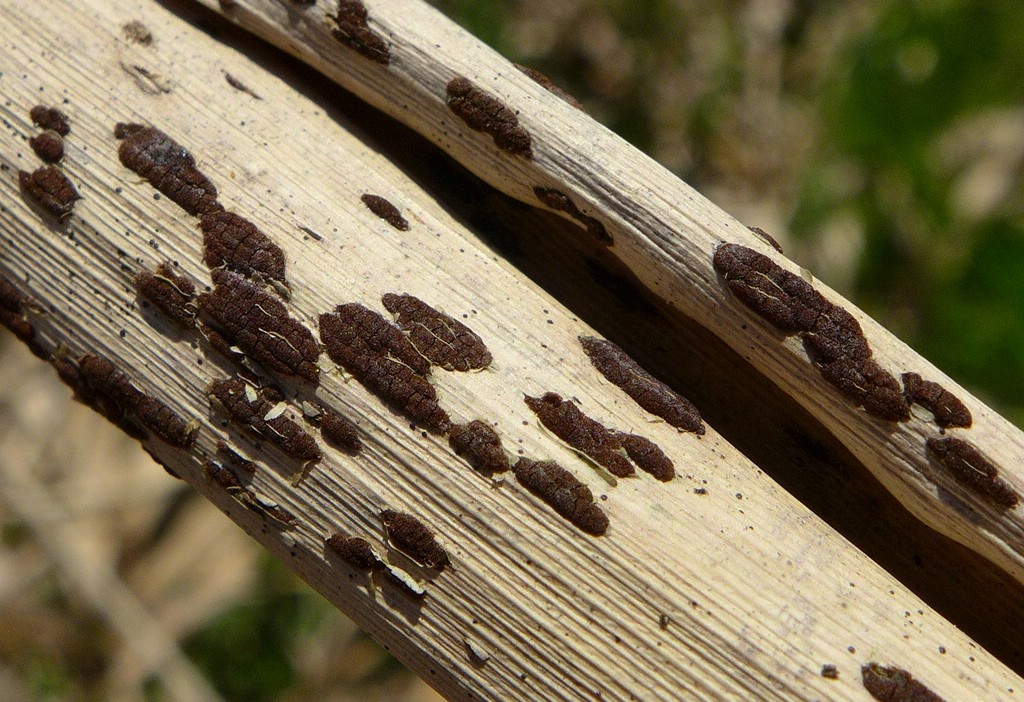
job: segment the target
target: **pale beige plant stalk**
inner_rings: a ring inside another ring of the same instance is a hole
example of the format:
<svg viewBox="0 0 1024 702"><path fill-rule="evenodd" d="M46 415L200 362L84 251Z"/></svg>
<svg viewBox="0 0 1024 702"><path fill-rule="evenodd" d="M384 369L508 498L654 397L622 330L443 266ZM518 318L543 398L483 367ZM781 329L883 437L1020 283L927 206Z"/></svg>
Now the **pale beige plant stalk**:
<svg viewBox="0 0 1024 702"><path fill-rule="evenodd" d="M644 411L592 367L577 338L592 331L495 253L430 195L445 179L420 186L346 125L247 56L219 43L154 2L51 1L0 8L8 32L0 48L6 129L0 137L3 275L34 302L27 313L41 354L76 359L90 352L110 359L143 391L198 427L194 446L176 449L151 436L145 447L450 699L866 699L860 668L872 661L905 668L945 699L997 699L1022 683L1017 677L786 493L709 426L703 436L678 431ZM599 217L615 241L613 252L657 293L717 333L811 410L884 477L900 467L909 482L900 495L923 513L950 517L920 476L925 430L920 420L893 428L863 416L818 377L792 340L783 342L730 296L710 266L715 244L729 238L769 251L733 220L424 6L402 1L372 5L372 24L396 47L390 66L373 65L332 39L323 10L298 3L221 3L232 15L341 79L357 94L405 118L487 180L528 202L536 185L563 190L589 216ZM434 369L429 378L454 423L482 419L496 427L512 458L555 459L592 490L611 524L603 537L582 533L512 478L489 480L453 453L443 432L426 433L321 355L319 386L265 375L288 399L287 413L314 434L302 406L316 402L356 421L364 448L355 455L321 445L324 459L304 469L267 441L253 441L209 402L207 386L237 370L194 331L180 331L135 297L133 275L167 261L201 287L211 285L197 220L118 161L117 122L153 124L193 153L224 206L258 224L287 255L288 314L317 333L319 315L352 301L380 311L385 293L411 293L466 324L484 340L495 360L486 370L464 373ZM678 476L667 484L642 473L613 484L542 427L522 398L556 391L607 425L653 439L674 461ZM20 193L15 173L39 165L22 140L36 132L27 114L39 102L55 104L71 118L62 168L82 196L69 217L56 222ZM534 140L534 160L508 156L446 111L444 86L460 73L517 107ZM385 508L412 513L435 531L452 564L442 571L418 568L385 546L378 513ZM337 531L363 537L419 578L426 595L418 600L386 578L369 578L324 553L324 540ZM293 526L266 518L207 477L203 464L224 441L258 464L249 490L295 515ZM983 514L982 526L953 522L950 531L1010 569L1017 552L1004 544L1018 517ZM985 407L962 393L976 416L973 434L1017 485L1009 457L1019 454L1019 435ZM859 313L877 358L947 380ZM403 232L372 214L359 198L368 193L387 197L410 224ZM148 28L153 40L142 44L122 30L131 21ZM820 674L834 664L838 678Z"/></svg>

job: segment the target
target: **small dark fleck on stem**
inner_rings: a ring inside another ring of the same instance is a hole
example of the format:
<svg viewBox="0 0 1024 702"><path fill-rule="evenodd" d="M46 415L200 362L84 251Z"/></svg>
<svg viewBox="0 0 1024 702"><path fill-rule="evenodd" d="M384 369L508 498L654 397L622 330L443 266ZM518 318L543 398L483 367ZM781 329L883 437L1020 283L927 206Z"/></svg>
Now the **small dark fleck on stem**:
<svg viewBox="0 0 1024 702"><path fill-rule="evenodd" d="M601 535L605 533L609 524L607 515L594 503L592 491L568 471L553 461L535 462L524 457L519 459L513 469L518 481L531 492L549 505L559 514L587 533L594 535Z"/></svg>
<svg viewBox="0 0 1024 702"><path fill-rule="evenodd" d="M464 324L439 311L412 295L387 293L381 299L386 309L393 314L397 325L408 334L408 338L418 351L432 363L448 370L467 371L486 368L492 361L492 356L481 338Z"/></svg>
<svg viewBox="0 0 1024 702"><path fill-rule="evenodd" d="M876 663L869 663L862 667L862 683L865 689L877 700L881 702L943 702L942 698L913 677L909 672L896 667L884 667Z"/></svg>
<svg viewBox="0 0 1024 702"><path fill-rule="evenodd" d="M140 21L134 20L123 25L121 29L124 36L127 40L144 46L150 46L153 41L153 36L149 29Z"/></svg>
<svg viewBox="0 0 1024 702"><path fill-rule="evenodd" d="M450 81L447 86L447 104L450 110L463 120L471 129L488 134L492 137L496 145L508 153L529 159L533 157L530 133L520 125L515 112L503 102L477 87L465 77L459 76Z"/></svg>
<svg viewBox="0 0 1024 702"><path fill-rule="evenodd" d="M225 81L233 88L249 95L257 100L262 100L261 96L255 92L232 74L225 72Z"/></svg>
<svg viewBox="0 0 1024 702"><path fill-rule="evenodd" d="M75 202L81 197L68 177L58 167L51 165L47 165L39 168L31 173L24 171L19 171L19 183L24 193L45 210L60 221L66 218L72 213Z"/></svg>
<svg viewBox="0 0 1024 702"><path fill-rule="evenodd" d="M946 468L959 483L1003 509L1015 508L1019 501L1019 497L1012 487L998 477L998 470L980 451L967 441L951 438L929 438L926 444L928 449L942 466Z"/></svg>
<svg viewBox="0 0 1024 702"><path fill-rule="evenodd" d="M53 130L63 137L68 135L70 131L70 125L67 116L62 112L55 108L42 105L37 105L30 110L30 118L35 125L45 130Z"/></svg>
<svg viewBox="0 0 1024 702"><path fill-rule="evenodd" d="M830 679L834 680L839 678L839 674L837 666L833 664L823 664L821 670L821 676Z"/></svg>
<svg viewBox="0 0 1024 702"><path fill-rule="evenodd" d="M953 427L969 428L972 424L972 415L966 405L950 392L934 381L925 381L918 373L905 373L901 376L907 402L920 405L928 409L934 417L935 423L942 429Z"/></svg>
<svg viewBox="0 0 1024 702"><path fill-rule="evenodd" d="M402 215L400 210L388 200L383 197L372 194L365 194L361 196L361 200L373 214L389 223L394 228L401 231L408 231L410 227L408 222Z"/></svg>
<svg viewBox="0 0 1024 702"><path fill-rule="evenodd" d="M418 564L442 571L450 562L446 551L437 541L432 531L413 515L387 509L382 511L380 516L390 543L396 548L412 558Z"/></svg>
<svg viewBox="0 0 1024 702"><path fill-rule="evenodd" d="M663 419L675 428L704 435L705 428L698 410L692 403L642 368L619 347L612 342L594 337L580 336L579 340L594 367L608 380L622 389L645 410Z"/></svg>

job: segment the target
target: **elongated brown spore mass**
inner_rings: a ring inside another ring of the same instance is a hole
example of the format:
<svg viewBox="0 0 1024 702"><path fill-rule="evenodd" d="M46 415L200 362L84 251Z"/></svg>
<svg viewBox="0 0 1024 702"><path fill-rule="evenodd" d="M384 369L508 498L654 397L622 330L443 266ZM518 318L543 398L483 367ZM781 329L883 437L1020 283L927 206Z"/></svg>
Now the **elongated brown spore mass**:
<svg viewBox="0 0 1024 702"><path fill-rule="evenodd" d="M541 202L554 210L564 212L582 224L593 237L602 243L612 245L614 241L604 226L598 219L584 214L570 198L562 192L556 189L539 187L534 187L534 193Z"/></svg>
<svg viewBox="0 0 1024 702"><path fill-rule="evenodd" d="M594 535L603 535L607 530L609 522L606 514L594 502L593 495L589 488L568 471L553 461L535 462L524 457L518 460L513 469L517 479L524 487L550 506L560 515L585 532Z"/></svg>
<svg viewBox="0 0 1024 702"><path fill-rule="evenodd" d="M217 190L211 181L197 168L195 160L189 152L159 129L136 124L118 123L115 128L115 137L123 140L119 147L118 154L122 164L150 182L154 187L190 214L196 216L203 215L224 209L217 200Z"/></svg>
<svg viewBox="0 0 1024 702"><path fill-rule="evenodd" d="M211 268L223 267L248 277L258 276L260 280L286 282L286 263L284 251L252 222L236 213L228 211L215 211L203 216L200 222L204 245L204 261Z"/></svg>
<svg viewBox="0 0 1024 702"><path fill-rule="evenodd" d="M23 170L19 171L19 183L24 193L32 200L51 215L59 220L65 219L72 213L75 202L80 199L80 195L70 180L58 167L51 165L41 167L30 173Z"/></svg>
<svg viewBox="0 0 1024 702"><path fill-rule="evenodd" d="M155 271L144 270L136 275L134 279L135 288L139 296L155 306L180 328L186 329L194 327L197 308L195 287L189 279L175 273L172 267L165 263L160 263Z"/></svg>
<svg viewBox="0 0 1024 702"><path fill-rule="evenodd" d="M543 425L572 447L583 453L617 477L624 477L634 474L634 468L622 452L623 447L615 435L600 423L586 415L572 401L565 401L556 393L549 392L538 398L527 396L523 400L538 417Z"/></svg>
<svg viewBox="0 0 1024 702"><path fill-rule="evenodd" d="M909 407L898 380L872 359L872 353L859 323L851 313L833 304L800 277L784 269L768 257L746 247L735 244L723 244L714 252L713 265L734 295L752 310L786 335L801 334L807 354L825 379L869 414L891 422L900 422L909 419Z"/></svg>
<svg viewBox="0 0 1024 702"><path fill-rule="evenodd" d="M453 426L449 436L449 444L455 453L468 461L474 469L487 475L508 471L510 467L508 456L503 447L500 437L493 427L480 420L474 420L466 424Z"/></svg>
<svg viewBox="0 0 1024 702"><path fill-rule="evenodd" d="M200 295L198 299L199 309L213 324L229 343L237 346L247 355L268 370L285 375L298 376L316 384L319 379L319 368L317 364L320 348L313 334L301 323L290 317L285 306L279 299L237 273L218 269L212 275L215 286L212 292Z"/></svg>
<svg viewBox="0 0 1024 702"><path fill-rule="evenodd" d="M913 677L909 672L893 666L885 667L873 662L862 666L862 683L865 689L879 702L944 702L942 698Z"/></svg>
<svg viewBox="0 0 1024 702"><path fill-rule="evenodd" d="M703 435L706 431L699 412L692 403L642 368L618 346L609 341L595 337L580 336L579 340L592 364L605 378L623 390L646 411L663 419L677 429Z"/></svg>
<svg viewBox="0 0 1024 702"><path fill-rule="evenodd" d="M321 433L327 444L353 454L357 453L362 449L362 444L357 426L351 420L340 414L325 408L318 417Z"/></svg>
<svg viewBox="0 0 1024 702"><path fill-rule="evenodd" d="M359 358L371 355L378 356L389 356L398 362L405 365L415 373L421 375L427 375L430 371L430 361L422 355L398 327L391 323L380 314L358 303L349 303L337 306L333 314L338 322L331 327L338 331L337 338L343 342L347 352L343 355L355 361ZM347 368L346 362L338 361Z"/></svg>
<svg viewBox="0 0 1024 702"><path fill-rule="evenodd" d="M408 338L419 353L433 364L449 370L466 371L486 368L493 360L488 348L481 338L464 324L439 311L412 295L387 293L383 296L382 301L386 309L393 314L397 325L408 334Z"/></svg>
<svg viewBox="0 0 1024 702"><path fill-rule="evenodd" d="M361 0L339 0L338 13L335 19L337 27L332 33L335 39L356 51L364 57L381 64L388 65L390 61L390 49L386 40L379 34L368 27L368 13Z"/></svg>
<svg viewBox="0 0 1024 702"><path fill-rule="evenodd" d="M447 414L439 405L436 390L421 373L429 370L429 363L419 354L400 330L378 314L355 302L338 306L334 312L320 315L320 336L331 359L343 367L372 392L403 413L432 431L445 434L452 426Z"/></svg>
<svg viewBox="0 0 1024 702"><path fill-rule="evenodd" d="M516 68L550 92L575 108L580 110L584 110L583 105L571 94L557 85L546 75L539 70L516 63Z"/></svg>
<svg viewBox="0 0 1024 702"><path fill-rule="evenodd" d="M145 433L139 431L143 427L171 446L186 448L194 443L198 428L197 424L187 422L161 401L138 390L132 383L130 377L108 360L88 353L79 360L74 385L81 399L136 438L146 438Z"/></svg>
<svg viewBox="0 0 1024 702"><path fill-rule="evenodd" d="M388 509L381 511L380 517L389 541L396 548L412 558L418 564L442 571L450 562L446 551L437 541L433 532L416 517L410 514Z"/></svg>
<svg viewBox="0 0 1024 702"><path fill-rule="evenodd" d="M244 429L274 444L289 456L304 461L317 461L323 456L314 438L297 423L282 414L273 417L272 411L277 403L266 398L262 391L257 391L239 380L218 380L208 385L208 394L222 405L232 419Z"/></svg>
<svg viewBox="0 0 1024 702"><path fill-rule="evenodd" d="M385 565L373 548L369 541L361 537L346 535L337 531L325 540L325 551L331 553L357 571L370 572L383 569Z"/></svg>
<svg viewBox="0 0 1024 702"><path fill-rule="evenodd" d="M57 163L64 157L64 144L63 139L59 133L49 129L29 139L29 145L38 157L42 160L48 163Z"/></svg>
<svg viewBox="0 0 1024 702"><path fill-rule="evenodd" d="M204 471L208 479L230 493L235 493L242 492L245 488L236 474L227 467L217 461L207 460L204 464Z"/></svg>
<svg viewBox="0 0 1024 702"><path fill-rule="evenodd" d="M1004 481L998 477L998 470L978 449L968 442L957 438L929 438L926 444L928 449L942 466L946 468L959 483L1000 508L1007 509L1015 507L1019 501L1019 495Z"/></svg>
<svg viewBox="0 0 1024 702"><path fill-rule="evenodd" d="M934 381L925 381L918 373L904 373L901 377L907 402L925 407L932 413L935 423L942 429L953 427L968 428L972 425L973 419L970 411L963 402L950 392Z"/></svg>
<svg viewBox="0 0 1024 702"><path fill-rule="evenodd" d="M45 130L52 130L62 137L67 136L70 132L70 124L67 116L62 112L56 108L42 105L36 105L30 111L30 118L35 125Z"/></svg>
<svg viewBox="0 0 1024 702"><path fill-rule="evenodd" d="M21 340L28 343L33 341L35 334L35 329L25 315L25 305L28 299L6 278L0 275L0 322L5 326Z"/></svg>
<svg viewBox="0 0 1024 702"><path fill-rule="evenodd" d="M778 329L788 334L811 331L817 318L832 307L831 303L805 281L774 263L771 259L749 248L734 244L722 244L713 256L713 267L723 276L728 287L736 297Z"/></svg>
<svg viewBox="0 0 1024 702"><path fill-rule="evenodd" d="M361 196L361 200L372 213L384 220L393 227L400 231L408 231L410 227L408 222L402 215L400 210L388 200L382 196L371 194L365 194Z"/></svg>
<svg viewBox="0 0 1024 702"><path fill-rule="evenodd" d="M749 230L760 239L771 246L780 253L784 253L783 248L775 238L759 227L753 226L748 226Z"/></svg>
<svg viewBox="0 0 1024 702"><path fill-rule="evenodd" d="M490 135L497 146L508 153L532 159L532 144L529 132L520 125L515 112L497 98L480 89L465 77L459 76L450 81L447 86L447 106L472 129Z"/></svg>
<svg viewBox="0 0 1024 702"><path fill-rule="evenodd" d="M631 460L641 469L663 482L671 481L675 476L674 463L661 449L657 444L643 436L629 433L618 433L617 438Z"/></svg>
<svg viewBox="0 0 1024 702"><path fill-rule="evenodd" d="M221 441L217 441L216 447L218 456L221 457L223 464L237 474L250 478L255 475L256 469L256 464L252 461L247 459L225 443Z"/></svg>

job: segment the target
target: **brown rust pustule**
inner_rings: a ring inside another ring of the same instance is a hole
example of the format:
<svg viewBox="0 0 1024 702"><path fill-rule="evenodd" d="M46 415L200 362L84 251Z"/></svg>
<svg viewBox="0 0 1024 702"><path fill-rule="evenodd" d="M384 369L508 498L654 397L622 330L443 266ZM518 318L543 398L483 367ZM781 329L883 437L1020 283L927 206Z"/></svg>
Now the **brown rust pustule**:
<svg viewBox="0 0 1024 702"><path fill-rule="evenodd" d="M337 27L332 33L335 39L372 61L385 65L390 64L390 48L386 40L378 33L370 28L368 24L368 15L365 5L359 0L339 0L338 11L335 20Z"/></svg>
<svg viewBox="0 0 1024 702"><path fill-rule="evenodd" d="M51 215L59 220L65 219L72 213L75 202L81 197L71 181L58 167L51 165L41 167L30 173L23 170L19 171L19 183L25 195Z"/></svg>
<svg viewBox="0 0 1024 702"><path fill-rule="evenodd" d="M614 244L613 239L601 221L591 216L584 214L572 200L564 193L556 189L537 186L534 190L535 196L543 203L554 210L564 212L584 226L591 235L600 242L610 246Z"/></svg>
<svg viewBox="0 0 1024 702"><path fill-rule="evenodd" d="M319 367L317 363L321 351L313 334L303 325L289 315L286 307L278 298L242 276L226 270L216 270L212 275L215 286L213 291L199 296L198 303L200 311L216 328L230 344L237 345L243 352L268 370L285 375L301 377L313 383L319 382Z"/></svg>
<svg viewBox="0 0 1024 702"><path fill-rule="evenodd" d="M187 422L161 401L138 390L132 383L130 377L105 358L87 353L78 361L76 373L67 376L82 401L91 406L135 438L144 439L147 435L139 430L143 427L171 446L186 448L194 443L198 428L197 424Z"/></svg>
<svg viewBox="0 0 1024 702"><path fill-rule="evenodd" d="M372 213L386 222L399 231L408 231L410 227L409 223L402 215L400 210L388 200L382 196L371 194L365 194L361 196L361 200Z"/></svg>
<svg viewBox="0 0 1024 702"><path fill-rule="evenodd" d="M275 281L286 283L286 261L284 251L268 236L249 220L233 212L221 210L204 215L199 223L203 233L204 261L211 269L223 267L247 277L265 281Z"/></svg>
<svg viewBox="0 0 1024 702"><path fill-rule="evenodd" d="M904 394L908 403L917 404L926 408L932 413L935 423L942 429L953 427L968 428L972 425L973 419L970 411L961 400L934 381L925 381L918 373L904 373L901 377L904 388Z"/></svg>
<svg viewBox="0 0 1024 702"><path fill-rule="evenodd" d="M433 364L449 370L464 371L483 369L490 365L493 359L486 345L481 338L464 324L445 314L412 295L387 293L381 299L386 309L393 314L396 324L407 333L409 339L418 352Z"/></svg>
<svg viewBox="0 0 1024 702"><path fill-rule="evenodd" d="M571 94L557 85L546 75L539 70L516 63L515 65L520 71L550 92L575 108L580 110L584 110L583 105Z"/></svg>
<svg viewBox="0 0 1024 702"><path fill-rule="evenodd" d="M615 433L610 431L602 424L586 415L571 401L565 401L556 393L549 392L538 398L527 396L523 400L538 417L543 425L564 441L575 449L583 453L617 477L624 477L634 474L634 468L622 451L623 448Z"/></svg>
<svg viewBox="0 0 1024 702"><path fill-rule="evenodd" d="M30 345L34 343L35 330L25 313L25 306L28 300L7 278L0 276L0 322L22 341Z"/></svg>
<svg viewBox="0 0 1024 702"><path fill-rule="evenodd" d="M355 570L367 573L384 569L385 565L373 548L369 541L361 537L347 535L341 532L336 532L325 540L325 551L332 554Z"/></svg>
<svg viewBox="0 0 1024 702"><path fill-rule="evenodd" d="M398 328L378 314L357 303L337 306L334 312L320 315L320 336L331 359L346 369L362 384L395 408L432 431L444 434L451 428L451 422L446 412L440 407L434 386L420 373L429 371L429 364L411 345Z"/></svg>
<svg viewBox="0 0 1024 702"><path fill-rule="evenodd" d="M334 411L324 409L318 417L321 434L328 444L352 454L358 453L362 447L362 443L357 426L346 417Z"/></svg>
<svg viewBox="0 0 1024 702"><path fill-rule="evenodd" d="M879 702L943 702L943 698L932 691L905 670L892 666L882 666L873 662L862 666L862 683L865 689Z"/></svg>
<svg viewBox="0 0 1024 702"><path fill-rule="evenodd" d="M631 460L641 469L663 482L671 481L675 476L674 463L661 449L657 444L643 436L629 433L617 433L617 438Z"/></svg>
<svg viewBox="0 0 1024 702"><path fill-rule="evenodd" d="M232 419L244 429L274 444L289 456L304 461L318 461L323 455L314 438L297 423L282 414L273 417L272 411L277 403L268 399L263 391L257 391L240 380L217 380L209 385L207 391L211 398L216 399L224 408Z"/></svg>
<svg viewBox="0 0 1024 702"><path fill-rule="evenodd" d="M42 160L48 163L57 163L64 157L64 143L63 139L59 133L53 130L48 129L38 135L34 136L29 139L29 145L38 157Z"/></svg>
<svg viewBox="0 0 1024 702"><path fill-rule="evenodd" d="M1001 509L1011 509L1019 503L1019 497L1012 487L998 477L998 470L978 449L968 442L957 438L931 438L927 440L927 448L939 463L950 472L956 481Z"/></svg>
<svg viewBox="0 0 1024 702"><path fill-rule="evenodd" d="M703 435L705 428L699 412L692 403L646 371L614 343L596 337L580 336L579 341L594 367L608 380L622 389L645 410L663 419L677 429Z"/></svg>
<svg viewBox="0 0 1024 702"><path fill-rule="evenodd" d="M749 248L735 244L723 244L714 252L713 265L733 294L749 308L785 334L801 334L808 357L818 368L823 378L871 415L892 422L906 421L911 415L898 380L872 359L872 353L858 321L851 313L830 302L803 279L779 266L772 259Z"/></svg>
<svg viewBox="0 0 1024 702"><path fill-rule="evenodd" d="M445 550L438 542L433 532L414 515L389 509L381 511L380 517L389 541L393 546L412 558L418 564L438 570L442 570L451 562Z"/></svg>
<svg viewBox="0 0 1024 702"><path fill-rule="evenodd" d="M500 100L477 87L469 79L458 75L447 84L447 107L472 129L490 135L499 148L511 154L532 159L532 141L529 132L520 125L516 113Z"/></svg>
<svg viewBox="0 0 1024 702"><path fill-rule="evenodd" d="M35 125L45 130L53 130L62 137L67 136L70 132L70 124L67 116L63 112L56 108L42 105L37 105L30 109L30 118Z"/></svg>
<svg viewBox="0 0 1024 702"><path fill-rule="evenodd" d="M118 123L115 127L115 137L122 140L117 153L122 164L150 182L154 187L195 217L224 209L217 199L217 190L211 181L198 169L194 158L188 151L159 129L138 124Z"/></svg>
<svg viewBox="0 0 1024 702"><path fill-rule="evenodd" d="M173 268L166 263L160 263L155 271L143 270L134 277L134 285L139 296L157 308L180 328L187 329L194 327L197 308L195 287L189 279L174 272Z"/></svg>
<svg viewBox="0 0 1024 702"><path fill-rule="evenodd" d="M518 460L513 469L519 483L550 506L560 515L588 534L601 535L605 533L609 525L608 516L594 503L592 491L571 473L553 461L535 462L524 457Z"/></svg>
<svg viewBox="0 0 1024 702"><path fill-rule="evenodd" d="M454 452L468 461L474 469L486 475L508 471L510 467L508 456L504 449L500 437L493 427L480 420L473 420L466 424L453 426L449 436L449 444Z"/></svg>

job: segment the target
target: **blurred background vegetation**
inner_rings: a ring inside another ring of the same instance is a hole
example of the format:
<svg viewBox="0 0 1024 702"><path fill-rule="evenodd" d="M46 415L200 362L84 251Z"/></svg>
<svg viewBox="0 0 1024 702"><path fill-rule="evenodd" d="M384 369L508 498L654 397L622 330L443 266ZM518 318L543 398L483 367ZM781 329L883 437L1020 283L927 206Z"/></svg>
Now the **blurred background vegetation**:
<svg viewBox="0 0 1024 702"><path fill-rule="evenodd" d="M1024 15L1018 3L981 0L887 1L735 0L434 0L438 8L513 60L540 70L581 100L590 114L649 154L743 222L762 227L782 242L789 256L853 300L940 367L1020 425L1024 422ZM0 361L0 443L4 448L0 527L0 700L172 699L167 682L133 658L130 639L109 623L110 594L81 587L110 569L179 645L190 675L208 680L226 700L436 700L435 695L187 487L166 478L132 441L107 431L104 420L73 404L48 368L27 356L5 336ZM24 494L37 488L64 512L39 521ZM88 557L55 562L56 543ZM52 440L54 423L64 427L59 445Z"/></svg>

